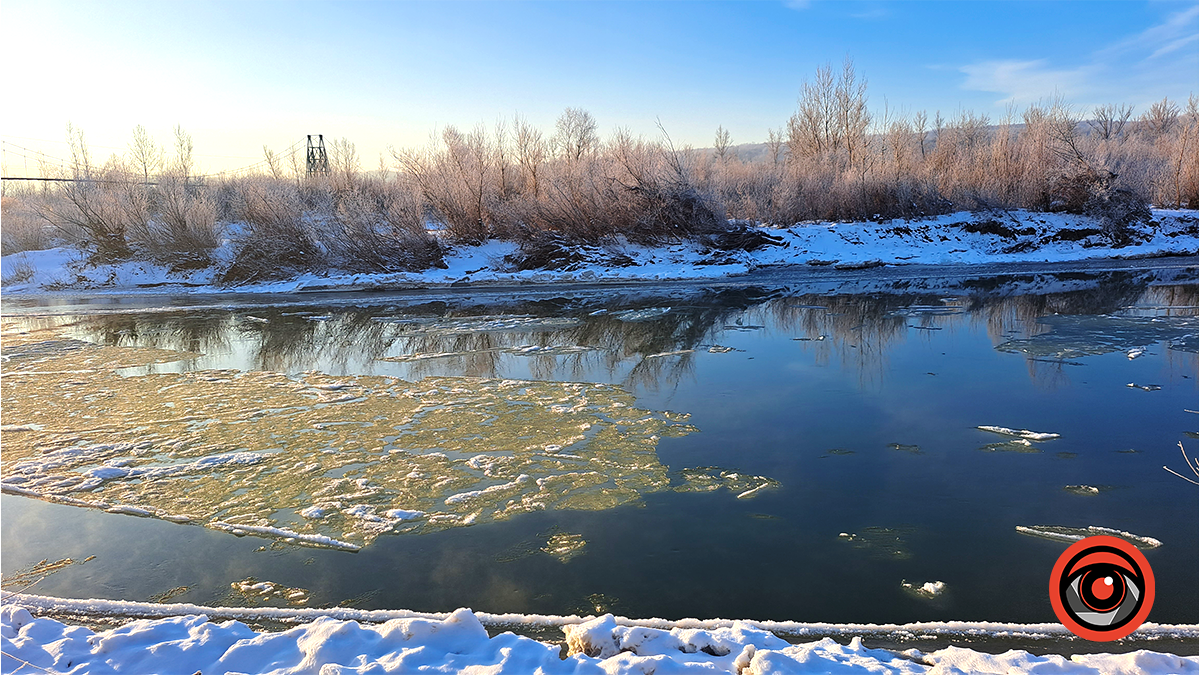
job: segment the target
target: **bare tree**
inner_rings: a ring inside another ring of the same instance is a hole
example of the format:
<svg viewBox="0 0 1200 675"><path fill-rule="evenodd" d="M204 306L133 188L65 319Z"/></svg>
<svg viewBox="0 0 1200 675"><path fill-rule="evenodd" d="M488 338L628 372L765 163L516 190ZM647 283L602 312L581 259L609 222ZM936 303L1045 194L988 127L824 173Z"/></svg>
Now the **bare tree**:
<svg viewBox="0 0 1200 675"><path fill-rule="evenodd" d="M1200 159L1200 116L1196 94L1189 95L1187 108L1183 115L1179 117L1180 122L1171 152L1172 166L1170 180L1172 205L1178 208L1196 208L1200 189L1198 178Z"/></svg>
<svg viewBox="0 0 1200 675"><path fill-rule="evenodd" d="M164 161L163 151L149 135L144 126L138 124L133 131L133 137L130 144L130 159L134 167L140 171L144 182L148 183L151 174L156 174L162 169Z"/></svg>
<svg viewBox="0 0 1200 675"><path fill-rule="evenodd" d="M717 159L722 162L727 161L730 148L730 132L719 125L716 131L714 141L714 153Z"/></svg>
<svg viewBox="0 0 1200 675"><path fill-rule="evenodd" d="M771 157L773 166L778 166L780 158L781 150L784 144L784 135L782 129L779 130L773 129L768 129L768 136L767 145L769 153Z"/></svg>
<svg viewBox="0 0 1200 675"><path fill-rule="evenodd" d="M812 82L806 81L802 86L797 109L787 123L787 143L792 160L844 149L850 164L862 158L868 140L866 132L871 120L867 107L867 81L858 79L852 60L847 56L839 76L835 78L830 64L818 68Z"/></svg>
<svg viewBox="0 0 1200 675"><path fill-rule="evenodd" d="M547 148L541 132L528 123L525 119L519 116L514 120L517 161L525 175L527 189L535 198L540 194L539 178L542 165L546 161Z"/></svg>
<svg viewBox="0 0 1200 675"><path fill-rule="evenodd" d="M857 79L852 59L847 56L843 64L843 69L835 89L835 120L836 136L844 145L847 151L850 165L854 165L856 155L861 159L867 145L868 140L866 131L870 124L871 117L867 107L867 81Z"/></svg>
<svg viewBox="0 0 1200 675"><path fill-rule="evenodd" d="M713 139L713 153L717 159L723 162L727 160L730 155L730 130L725 129L725 127L720 125L716 125L716 135Z"/></svg>
<svg viewBox="0 0 1200 675"><path fill-rule="evenodd" d="M265 162L272 177L278 180L282 179L282 169L281 158L274 151L270 150L268 146L264 144L263 149Z"/></svg>
<svg viewBox="0 0 1200 675"><path fill-rule="evenodd" d="M1180 107L1165 97L1160 101L1155 103L1139 118L1142 128L1151 138L1156 140L1167 133L1173 127L1180 112Z"/></svg>
<svg viewBox="0 0 1200 675"><path fill-rule="evenodd" d="M504 119L499 119L496 124L494 133L495 137L492 147L492 163L496 167L498 195L502 201L508 199L512 190L510 157L509 153L510 149L508 125Z"/></svg>
<svg viewBox="0 0 1200 675"><path fill-rule="evenodd" d="M928 120L926 111L922 110L915 115L912 124L913 129L919 148L922 161L926 156L926 141Z"/></svg>
<svg viewBox="0 0 1200 675"><path fill-rule="evenodd" d="M1132 105L1124 104L1111 104L1103 106L1096 106L1093 110L1093 119L1088 121L1089 128L1103 140L1108 140L1120 138L1127 123L1131 117L1134 109Z"/></svg>
<svg viewBox="0 0 1200 675"><path fill-rule="evenodd" d="M836 127L834 123L836 88L831 66L827 64L817 69L813 82L805 81L801 88L797 110L787 122L787 144L791 158L797 160L802 157L819 154L836 146Z"/></svg>
<svg viewBox="0 0 1200 675"><path fill-rule="evenodd" d="M175 162L175 170L179 173L181 178L186 182L189 178L194 167L194 161L193 154L194 148L191 136L183 129L181 125L177 125L174 129L176 155Z"/></svg>
<svg viewBox="0 0 1200 675"><path fill-rule="evenodd" d="M355 145L344 137L332 142L329 148L331 172L335 188L339 190L351 190L357 188L360 169L360 162Z"/></svg>
<svg viewBox="0 0 1200 675"><path fill-rule="evenodd" d="M556 122L556 134L554 138L554 145L564 157L573 162L579 161L582 157L595 149L598 145L597 124L593 116L584 109L567 107Z"/></svg>

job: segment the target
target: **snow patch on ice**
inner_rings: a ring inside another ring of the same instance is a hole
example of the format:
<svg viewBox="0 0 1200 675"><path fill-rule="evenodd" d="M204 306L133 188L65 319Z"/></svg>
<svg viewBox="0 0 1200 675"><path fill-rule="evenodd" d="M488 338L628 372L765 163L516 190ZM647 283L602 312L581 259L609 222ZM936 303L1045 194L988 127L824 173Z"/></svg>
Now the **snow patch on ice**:
<svg viewBox="0 0 1200 675"><path fill-rule="evenodd" d="M306 545L337 548L349 551L355 551L360 550L360 546L350 543L337 540L323 535L298 533L287 529L268 526L240 525L215 520L205 524L210 528L229 532L238 536L253 535L275 538Z"/></svg>
<svg viewBox="0 0 1200 675"><path fill-rule="evenodd" d="M1078 541L1088 537L1105 535L1125 539L1139 548L1146 549L1156 548L1162 545L1161 541L1151 537L1138 535L1116 529L1098 526L1089 526L1085 528L1074 528L1059 526L1050 526L1039 525L1035 526L1016 526L1016 531L1025 534L1054 540L1070 542Z"/></svg>
<svg viewBox="0 0 1200 675"><path fill-rule="evenodd" d="M1023 429L1018 430L1005 427L995 426L981 425L976 427L978 429L1002 435L1011 436L1038 442L1060 438L1060 434L1054 433L1049 433L1035 432Z"/></svg>
<svg viewBox="0 0 1200 675"><path fill-rule="evenodd" d="M902 588L920 597L933 598L942 594L945 590L947 585L942 581L938 581L926 582L918 586L905 580L901 582Z"/></svg>

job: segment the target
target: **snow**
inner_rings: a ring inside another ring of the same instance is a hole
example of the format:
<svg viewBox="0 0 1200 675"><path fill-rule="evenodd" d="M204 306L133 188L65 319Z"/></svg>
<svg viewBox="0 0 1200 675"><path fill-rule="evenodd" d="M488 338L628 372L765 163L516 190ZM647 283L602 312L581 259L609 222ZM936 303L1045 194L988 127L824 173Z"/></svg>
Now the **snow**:
<svg viewBox="0 0 1200 675"><path fill-rule="evenodd" d="M518 249L514 242L490 241L478 246L458 246L445 258L446 268L414 273L302 273L290 279L228 287L219 285L219 267L177 273L150 262L87 265L78 249L64 248L17 253L0 258L0 265L9 281L4 284L5 293L77 292L81 290L123 293L205 293L234 291L247 293L424 288L475 285L599 283L718 278L739 275L765 266L826 265L843 270L881 265L946 264L982 264L1004 262L1062 262L1101 258L1133 258L1170 255L1197 255L1198 241L1193 229L1199 213L1187 210L1154 210L1152 223L1138 227L1136 243L1115 249L1096 234L1075 242L1054 238L1062 230L1096 229L1096 223L1082 216L1012 210L1003 216L1005 226L1022 233L1011 238L967 231L963 225L997 218L992 215L961 212L916 221L850 222L803 222L784 228L765 228L782 243L754 251L712 252L690 243L651 247L615 244L635 264L618 268L600 261L584 262L568 270L513 271L503 260ZM622 320L644 320L650 316L627 315ZM328 317L306 317L317 321Z"/></svg>
<svg viewBox="0 0 1200 675"><path fill-rule="evenodd" d="M947 587L946 583L941 581L927 582L919 586L913 583L902 581L901 586L908 591L915 594L920 597L929 598L933 598L943 593Z"/></svg>
<svg viewBox="0 0 1200 675"><path fill-rule="evenodd" d="M1035 525L1037 526L1016 526L1016 531L1025 534L1059 541L1074 542L1093 536L1110 536L1125 539L1139 548L1144 549L1156 548L1162 545L1161 541L1152 537L1138 535L1117 529L1099 526L1089 526L1085 528L1074 528L1055 526Z"/></svg>
<svg viewBox="0 0 1200 675"><path fill-rule="evenodd" d="M975 428L1006 436L1011 436L1032 441L1045 441L1059 438L1061 436L1057 433L1039 432L1035 432L1023 429L1019 430L997 426L982 425Z"/></svg>
<svg viewBox="0 0 1200 675"><path fill-rule="evenodd" d="M520 474L515 480L502 484L490 486L481 490L476 490L455 494L448 497L444 500L447 505L457 504L462 502L484 496L491 495L495 493L513 489L532 479L528 474Z"/></svg>
<svg viewBox="0 0 1200 675"><path fill-rule="evenodd" d="M226 608L246 614L303 616L312 620L282 632L258 632L233 619L216 623L208 616L223 609L143 603L164 618L134 620L100 633L47 618L37 618L29 611L53 607L83 611L120 611L126 603L98 600L70 600L7 594L0 612L0 669L80 673L177 672L221 672L286 674L368 672L603 674L738 673L745 675L803 673L1146 673L1198 673L1200 658L1142 650L1122 654L1052 655L1039 657L1018 649L995 655L954 646L925 653L914 648L901 652L867 648L851 626L847 645L828 638L793 645L752 622L736 621L696 628L683 621L657 628L608 615L592 618L560 617L568 653L564 659L560 646L505 632L490 638L484 623L522 623L521 615L496 617L461 608L449 614L425 615L338 609ZM1195 636L1198 627L1144 625L1137 634ZM328 615L347 612L377 615L375 625ZM900 627L924 630L930 623Z"/></svg>
<svg viewBox="0 0 1200 675"><path fill-rule="evenodd" d="M355 551L360 550L360 546L351 543L340 541L324 535L314 534L303 534L282 528L267 526L260 526L233 524L217 520L213 520L205 525L210 528L229 532L235 535L242 536L250 534L275 538L306 545L337 548L349 551Z"/></svg>

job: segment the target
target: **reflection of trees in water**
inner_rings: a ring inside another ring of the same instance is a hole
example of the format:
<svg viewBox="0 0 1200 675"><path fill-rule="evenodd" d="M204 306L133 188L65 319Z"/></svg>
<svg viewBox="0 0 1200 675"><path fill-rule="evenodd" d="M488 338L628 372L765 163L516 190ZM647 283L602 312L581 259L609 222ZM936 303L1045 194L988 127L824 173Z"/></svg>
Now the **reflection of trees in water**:
<svg viewBox="0 0 1200 675"><path fill-rule="evenodd" d="M104 346L143 347L194 353L218 353L228 351L233 334L237 331L238 323L230 313L204 311L195 313L147 314L103 314L94 316L79 324L88 339Z"/></svg>
<svg viewBox="0 0 1200 675"><path fill-rule="evenodd" d="M1011 332L1025 338L1047 331L1046 327L1039 325L1036 319L1053 314L1079 315L1084 314L1107 314L1137 303L1149 291L1144 277L1127 272L1111 272L1105 274L1099 284L1090 288L1043 294L997 295L987 292L972 295L968 310L972 318L985 320L989 337L996 343L1012 338ZM1062 274L1054 276L1057 282L1087 281L1096 275ZM1035 276L1019 279L1028 283L1037 283Z"/></svg>
<svg viewBox="0 0 1200 675"><path fill-rule="evenodd" d="M905 335L909 319L899 311L917 305L941 304L937 297L910 295L845 295L841 296L801 295L772 301L754 315L755 321L759 315L768 329L794 334L803 349L812 353L818 364L827 364L832 353L837 353L842 363L853 366L863 387L882 375L888 346ZM936 322L935 318L922 316L921 321L926 326Z"/></svg>
<svg viewBox="0 0 1200 675"><path fill-rule="evenodd" d="M107 345L152 347L202 353L226 351L235 339L248 348L258 369L293 373L319 364L352 372L370 372L376 359L401 360L411 380L430 375L458 374L475 377L504 377L514 354L520 354L534 379L581 380L602 371L612 380L652 389L675 384L694 370L696 350L705 348L732 330L760 329L801 339L797 344L821 364L835 357L856 370L864 384L883 377L889 348L918 331L912 338L962 326L964 313L974 325L982 324L994 343L1035 336L1050 329L1037 320L1048 315L1102 315L1122 311L1129 316L1150 315L1195 315L1198 292L1195 284L1149 286L1150 274L1113 272L967 280L960 288L933 292L825 295L755 287L699 290L684 296L630 298L616 295L602 304L562 299L532 302L511 301L503 306L476 304L454 306L445 302L348 308L310 307L301 312L265 309L162 314L152 313L99 315L85 320L88 338ZM1028 359L1031 377L1052 387L1071 366ZM1031 293L1020 290L1050 284L1077 288L1053 293ZM1193 364L1194 354L1173 354L1169 356ZM628 311L662 308L630 318Z"/></svg>
<svg viewBox="0 0 1200 675"><path fill-rule="evenodd" d="M257 322L240 324L243 335L256 335L259 341L255 361L261 370L288 372L306 368L317 359L328 359L333 368L344 369L353 361L369 362L386 355L390 339L385 326L371 320L371 315L361 311L346 311L327 315L329 320L318 320L294 314L255 314L267 319L266 323Z"/></svg>

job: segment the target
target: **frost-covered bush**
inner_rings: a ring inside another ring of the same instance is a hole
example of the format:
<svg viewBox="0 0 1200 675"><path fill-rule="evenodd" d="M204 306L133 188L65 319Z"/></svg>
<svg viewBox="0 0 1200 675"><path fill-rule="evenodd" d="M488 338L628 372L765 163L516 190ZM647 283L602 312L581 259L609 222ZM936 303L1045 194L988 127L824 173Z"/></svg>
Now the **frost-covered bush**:
<svg viewBox="0 0 1200 675"><path fill-rule="evenodd" d="M418 271L434 267L443 267L444 248L425 228L419 201L413 193L397 183L370 183L357 190L340 195L331 218L326 245L334 264L344 269L379 271Z"/></svg>
<svg viewBox="0 0 1200 675"><path fill-rule="evenodd" d="M315 239L311 221L307 221L299 188L295 183L259 177L239 180L231 200L231 214L245 226L234 243L237 248L236 258L221 276L224 281L235 282L278 278L294 272L315 269L325 264L326 252Z"/></svg>

